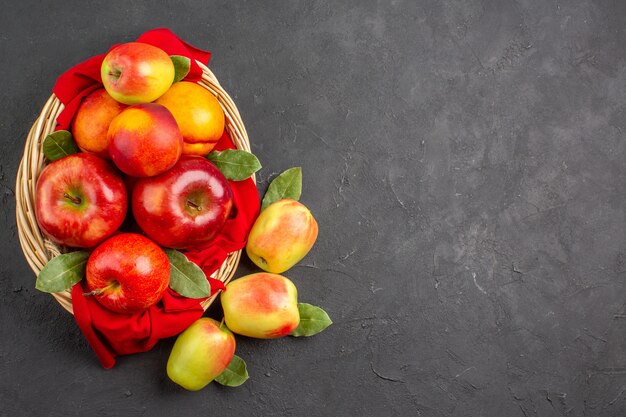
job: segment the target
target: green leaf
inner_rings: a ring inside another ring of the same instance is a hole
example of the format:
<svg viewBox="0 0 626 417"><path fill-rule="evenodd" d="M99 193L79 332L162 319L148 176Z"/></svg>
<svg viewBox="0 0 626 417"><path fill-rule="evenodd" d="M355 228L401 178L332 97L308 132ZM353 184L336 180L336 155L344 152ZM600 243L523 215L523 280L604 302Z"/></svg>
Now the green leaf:
<svg viewBox="0 0 626 417"><path fill-rule="evenodd" d="M275 178L270 184L262 202L261 210L263 210L272 203L287 198L295 200L299 200L302 188L302 171L300 167L294 167L285 171Z"/></svg>
<svg viewBox="0 0 626 417"><path fill-rule="evenodd" d="M227 149L223 151L214 151L208 154L207 158L217 166L227 179L237 181L245 180L261 168L261 164L255 155L247 151Z"/></svg>
<svg viewBox="0 0 626 417"><path fill-rule="evenodd" d="M73 139L71 132L64 130L59 130L48 135L43 141L42 150L45 157L51 161L54 161L69 155L79 152L79 150Z"/></svg>
<svg viewBox="0 0 626 417"><path fill-rule="evenodd" d="M231 361L228 366L219 376L215 378L215 381L222 385L232 387L236 387L242 385L249 377L245 361L241 358L236 355L234 355Z"/></svg>
<svg viewBox="0 0 626 417"><path fill-rule="evenodd" d="M170 262L170 280L169 285L174 291L183 296L190 298L205 298L210 296L211 290L210 285L202 269L187 259L185 255L178 251L171 249L164 249L165 252Z"/></svg>
<svg viewBox="0 0 626 417"><path fill-rule="evenodd" d="M171 55L170 58L174 64L175 72L173 83L183 80L189 72L190 68L190 60L188 57L177 55Z"/></svg>
<svg viewBox="0 0 626 417"><path fill-rule="evenodd" d="M81 280L85 274L86 264L90 253L83 251L77 251L57 256L49 261L40 272L37 277L35 288L41 291L51 293L60 292L68 289Z"/></svg>
<svg viewBox="0 0 626 417"><path fill-rule="evenodd" d="M299 303L298 308L300 316L300 321L299 325L290 335L295 337L306 336L312 336L321 332L333 323L332 322L328 315L322 308L305 303Z"/></svg>

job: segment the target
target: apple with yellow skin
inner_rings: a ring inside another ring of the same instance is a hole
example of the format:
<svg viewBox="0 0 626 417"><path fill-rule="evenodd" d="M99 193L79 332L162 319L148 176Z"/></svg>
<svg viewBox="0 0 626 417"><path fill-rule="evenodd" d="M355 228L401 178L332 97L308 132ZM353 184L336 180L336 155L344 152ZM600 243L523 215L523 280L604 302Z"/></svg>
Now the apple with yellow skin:
<svg viewBox="0 0 626 417"><path fill-rule="evenodd" d="M181 156L183 144L182 136L174 118L166 108L158 104L151 103L130 106L113 119L108 129L109 151L112 160L119 169L130 176L141 177L148 177L157 175L166 171L173 167Z"/></svg>
<svg viewBox="0 0 626 417"><path fill-rule="evenodd" d="M288 335L299 326L300 319L297 298L297 289L291 281L283 276L269 273L255 273L230 282L221 294L221 302L224 312L225 321L229 329L238 334L250 337L264 339L278 338Z"/></svg>
<svg viewBox="0 0 626 417"><path fill-rule="evenodd" d="M111 121L124 110L127 106L115 100L107 93L105 89L101 88L94 91L85 97L81 103L73 119L71 130L75 141L79 148L84 152L93 153L103 158L110 159L108 148L109 141L107 135Z"/></svg>
<svg viewBox="0 0 626 417"><path fill-rule="evenodd" d="M187 146L187 153L191 154L206 155L220 139L224 131L225 121L224 112L216 97L204 87L192 82L181 81L173 84L165 94L155 102L166 107L173 115L182 133L185 144L205 144L205 147L193 147Z"/></svg>
<svg viewBox="0 0 626 417"><path fill-rule="evenodd" d="M211 382L227 368L234 355L236 344L233 334L224 326L211 318L200 318L179 335L173 347L167 363L167 374L171 380L186 389L192 391L197 391L203 388Z"/></svg>
<svg viewBox="0 0 626 417"><path fill-rule="evenodd" d="M311 213L303 204L291 199L283 199L269 205L259 216L253 226L249 235L246 250L249 257L255 264L265 271L279 274L289 269L305 257L315 243L318 233L318 225Z"/></svg>
<svg viewBox="0 0 626 417"><path fill-rule="evenodd" d="M117 46L106 55L101 65L101 76L103 84L106 90L115 100L128 105L152 102L165 93L172 84L175 76L175 69L172 60L162 49L145 43L132 42Z"/></svg>

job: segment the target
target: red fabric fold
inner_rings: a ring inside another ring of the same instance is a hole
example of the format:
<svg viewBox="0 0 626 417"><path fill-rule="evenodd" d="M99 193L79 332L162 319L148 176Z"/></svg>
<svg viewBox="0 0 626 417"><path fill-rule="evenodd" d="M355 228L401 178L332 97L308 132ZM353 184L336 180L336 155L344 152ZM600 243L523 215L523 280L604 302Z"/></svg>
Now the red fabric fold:
<svg viewBox="0 0 626 417"><path fill-rule="evenodd" d="M72 288L74 316L79 327L104 368L114 367L116 356L149 351L160 339L175 336L204 314L200 304L202 300L185 298L168 289L161 301L147 310L137 314L119 314L106 309L93 298L82 296L86 291L81 281ZM244 247L251 227L259 212L260 203L256 187L252 179L241 181L229 181L234 197L234 210L220 234L207 245L185 252L189 260L199 265L208 277L215 272L230 253ZM105 54L88 59L68 70L57 79L53 92L65 106L57 120L57 129L69 129L73 117L84 97L101 86L100 67ZM196 81L201 79L202 71L195 60L208 64L210 52L201 50L183 41L168 29L162 28L149 31L140 36L136 41L147 43L161 48L170 55L182 55L191 58L191 69L185 80ZM226 132L216 146L217 150L236 148ZM209 277L213 294L224 287L222 282Z"/></svg>

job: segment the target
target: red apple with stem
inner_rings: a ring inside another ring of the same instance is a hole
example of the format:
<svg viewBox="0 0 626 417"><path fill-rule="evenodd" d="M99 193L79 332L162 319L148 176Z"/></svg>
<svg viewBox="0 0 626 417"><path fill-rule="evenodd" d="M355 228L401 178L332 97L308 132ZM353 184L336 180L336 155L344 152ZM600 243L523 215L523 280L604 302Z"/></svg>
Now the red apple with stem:
<svg viewBox="0 0 626 417"><path fill-rule="evenodd" d="M121 313L135 313L140 312L155 304L161 299L169 284L170 270L170 263L164 251L154 242L142 235L131 233L123 233L111 237L96 248L89 257L86 268L86 283L89 291L86 295L94 296L104 306L113 311Z"/></svg>
<svg viewBox="0 0 626 417"><path fill-rule="evenodd" d="M101 78L107 92L116 100L122 103L131 105L135 104L152 102L165 93L173 83L175 70L172 60L162 49L145 43L132 42L117 46L106 55L101 65Z"/></svg>
<svg viewBox="0 0 626 417"><path fill-rule="evenodd" d="M110 164L95 155L84 153L77 153L55 161L44 168L38 179L36 187L36 200L35 213L40 229L55 242L69 247L91 248L113 234L122 224L126 216L128 199L124 182Z"/></svg>
<svg viewBox="0 0 626 417"><path fill-rule="evenodd" d="M222 229L231 211L232 205L232 192L227 180L217 167L205 158L198 156L182 156L178 163L170 170L158 176L140 179L135 185L132 195L131 204L134 217L141 229L152 239L163 246L173 248L192 248L207 242L214 238Z"/></svg>

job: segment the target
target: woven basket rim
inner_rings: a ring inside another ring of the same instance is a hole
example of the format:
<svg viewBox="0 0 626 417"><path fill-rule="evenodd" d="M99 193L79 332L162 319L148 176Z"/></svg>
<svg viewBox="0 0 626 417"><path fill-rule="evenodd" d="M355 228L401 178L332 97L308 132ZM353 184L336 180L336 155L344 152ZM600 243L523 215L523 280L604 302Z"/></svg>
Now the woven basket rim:
<svg viewBox="0 0 626 417"><path fill-rule="evenodd" d="M53 93L45 103L40 114L32 126L27 136L23 155L19 165L16 181L16 219L19 239L21 248L26 260L36 276L50 259L69 250L56 244L43 235L37 224L35 216L35 188L38 177L45 164L41 146L44 138L55 129L57 117L65 107ZM212 93L217 99L224 111L225 117L225 127L237 149L251 151L249 139L242 119L233 100L222 87L213 72L202 62L196 61L202 70L202 79L197 83ZM242 250L238 250L229 254L218 270L210 276L227 284L234 274L240 259ZM73 310L71 298L71 289L61 292L51 294L67 312L73 314ZM216 298L216 294L201 303L205 311ZM253 173L252 178L256 185L256 177Z"/></svg>

